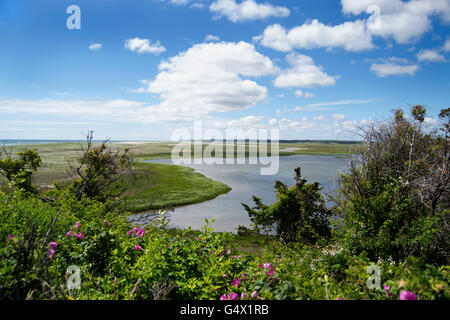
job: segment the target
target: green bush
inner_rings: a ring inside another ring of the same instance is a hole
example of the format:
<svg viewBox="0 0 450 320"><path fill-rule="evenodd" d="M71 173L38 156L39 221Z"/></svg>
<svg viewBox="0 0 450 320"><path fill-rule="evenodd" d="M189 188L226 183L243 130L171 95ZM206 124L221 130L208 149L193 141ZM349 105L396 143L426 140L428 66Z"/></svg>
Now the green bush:
<svg viewBox="0 0 450 320"><path fill-rule="evenodd" d="M278 180L275 185L277 202L269 206L263 204L260 198L254 197L255 207L251 209L248 205L242 204L249 215L257 230L261 227L269 230L275 227L278 235L286 241L290 242L295 241L303 241L309 243L314 243L325 238L329 238L331 235L328 219L331 213L327 208L323 197L320 192L321 189L319 183L306 183L307 179L302 179L300 168L295 168L295 178L296 184L290 188Z"/></svg>

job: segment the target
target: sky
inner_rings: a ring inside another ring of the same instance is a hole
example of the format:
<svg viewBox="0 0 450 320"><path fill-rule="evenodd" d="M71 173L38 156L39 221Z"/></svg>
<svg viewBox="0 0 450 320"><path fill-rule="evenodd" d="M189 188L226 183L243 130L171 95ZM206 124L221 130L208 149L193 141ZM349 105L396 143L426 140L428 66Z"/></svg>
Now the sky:
<svg viewBox="0 0 450 320"><path fill-rule="evenodd" d="M170 140L176 128L192 129L195 121L201 121L203 129L279 129L281 139L333 139L344 140L357 138L357 128L390 117L393 109L402 108L406 111L415 104L423 104L427 109L426 125L431 128L438 126L438 112L450 105L450 0L184 0L0 0L0 139L80 139L89 130L93 130L96 139L129 140Z"/></svg>

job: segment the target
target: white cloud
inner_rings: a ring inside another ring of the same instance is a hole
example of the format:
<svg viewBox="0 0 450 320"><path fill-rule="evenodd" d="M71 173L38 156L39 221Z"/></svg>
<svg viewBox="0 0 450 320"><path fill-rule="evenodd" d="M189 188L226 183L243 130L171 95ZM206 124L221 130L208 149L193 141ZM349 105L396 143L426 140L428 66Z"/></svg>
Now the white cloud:
<svg viewBox="0 0 450 320"><path fill-rule="evenodd" d="M245 42L233 43L220 42L198 44L166 61L162 61L159 66L160 72L153 81L143 84L147 85L138 91L158 94L162 102L158 105L149 108L149 116L156 112L162 113L158 118L179 119L197 118L208 115L212 112L223 112L246 109L254 106L267 97L267 89L253 81L242 77L257 77L275 74L279 71L269 58L258 53L252 45Z"/></svg>
<svg viewBox="0 0 450 320"><path fill-rule="evenodd" d="M322 23L317 20L313 20L300 26L295 27L288 31L277 23L266 28L261 36L253 38L255 42L259 40L263 46L285 52L295 49L332 48L343 48L348 51L361 51L373 48L372 37L367 31L365 22L360 20L353 22L346 22L342 24L334 26L329 26Z"/></svg>
<svg viewBox="0 0 450 320"><path fill-rule="evenodd" d="M273 82L274 86L284 88L290 87L309 88L319 86L331 86L335 85L336 79L337 77L330 76L326 73L322 71L322 67L315 65L313 60L310 56L292 53L287 56L288 61L291 66L291 68L287 70L283 70L279 76Z"/></svg>
<svg viewBox="0 0 450 320"><path fill-rule="evenodd" d="M382 64L372 64L370 68L371 71L375 72L378 77L397 76L408 75L413 76L419 68L419 66L417 65L403 65L392 63L386 63Z"/></svg>
<svg viewBox="0 0 450 320"><path fill-rule="evenodd" d="M447 39L442 49L447 52L449 52L450 50L450 39Z"/></svg>
<svg viewBox="0 0 450 320"><path fill-rule="evenodd" d="M343 114L333 114L332 116L333 120L338 121L342 121L346 119L346 116Z"/></svg>
<svg viewBox="0 0 450 320"><path fill-rule="evenodd" d="M242 129L246 130L250 128L260 127L263 125L261 124L264 120L264 116L260 116L250 115L251 116L242 117L238 119L214 121L213 123L213 127L215 128L224 129Z"/></svg>
<svg viewBox="0 0 450 320"><path fill-rule="evenodd" d="M323 121L327 119L324 115L320 115L315 117L314 116L313 120L318 121Z"/></svg>
<svg viewBox="0 0 450 320"><path fill-rule="evenodd" d="M221 39L217 36L213 35L207 35L205 38L205 42L212 41L218 41Z"/></svg>
<svg viewBox="0 0 450 320"><path fill-rule="evenodd" d="M314 96L314 94L309 92L307 92L300 90L296 90L294 94L295 94L296 97L309 98L315 97Z"/></svg>
<svg viewBox="0 0 450 320"><path fill-rule="evenodd" d="M440 16L444 22L450 22L450 1L446 0L413 0L409 1L395 0L341 0L342 8L343 13L357 15L364 14L369 6L377 6L380 10L380 28L370 28L369 32L373 35L380 36L384 38L388 38L392 37L397 43L403 44L416 41L422 37L422 35L431 30L432 26L431 21L432 16Z"/></svg>
<svg viewBox="0 0 450 320"><path fill-rule="evenodd" d="M127 100L113 100L109 101L85 100L54 100L50 99L32 100L23 100L17 99L15 100L0 100L0 112L15 114L20 114L27 113L37 115L44 115L48 114L52 115L73 117L90 119L94 116L98 116L104 118L127 121L139 115L143 110L145 103Z"/></svg>
<svg viewBox="0 0 450 320"><path fill-rule="evenodd" d="M93 43L95 44L91 44L88 48L90 48L88 49L93 51L100 50L102 48L102 44L98 43Z"/></svg>
<svg viewBox="0 0 450 320"><path fill-rule="evenodd" d="M270 17L285 17L290 14L290 10L286 7L274 6L266 3L264 4L259 4L253 0L245 0L237 4L235 0L217 0L210 5L210 11L216 14L216 18L226 17L233 22L240 22L252 20L264 19Z"/></svg>
<svg viewBox="0 0 450 320"><path fill-rule="evenodd" d="M439 127L440 123L439 119L429 117L425 117L424 122L424 124L430 127L436 128Z"/></svg>
<svg viewBox="0 0 450 320"><path fill-rule="evenodd" d="M425 62L423 61L432 62L445 62L446 60L446 58L442 55L437 52L438 51L428 49L426 50L422 50L417 54L417 58L419 62Z"/></svg>
<svg viewBox="0 0 450 320"><path fill-rule="evenodd" d="M349 100L343 100L327 102L311 104L308 104L307 107L319 107L328 106L345 105L358 104L362 104L369 103L375 101L372 99L353 99Z"/></svg>
<svg viewBox="0 0 450 320"><path fill-rule="evenodd" d="M446 23L450 23L450 0L413 0L409 1L395 0L341 0L342 12L348 15L355 15L368 14L367 10L371 6L377 6L380 10L380 24L376 26L371 24L372 16L353 21L349 21L333 26L325 24L315 19L288 30L278 24L268 26L261 35L254 37L254 41L259 42L264 46L280 51L286 52L296 49L302 49L325 48L329 49L338 48L343 48L348 51L361 51L374 48L373 37L377 36L387 39L394 39L397 43L405 44L417 41L427 32L431 30L432 26L431 20L433 16L439 16Z"/></svg>
<svg viewBox="0 0 450 320"><path fill-rule="evenodd" d="M155 44L151 44L151 40L147 39L141 39L137 37L135 38L126 40L125 43L125 48L133 52L136 52L140 54L146 53L159 54L167 50L166 49L166 48L160 44L158 40Z"/></svg>

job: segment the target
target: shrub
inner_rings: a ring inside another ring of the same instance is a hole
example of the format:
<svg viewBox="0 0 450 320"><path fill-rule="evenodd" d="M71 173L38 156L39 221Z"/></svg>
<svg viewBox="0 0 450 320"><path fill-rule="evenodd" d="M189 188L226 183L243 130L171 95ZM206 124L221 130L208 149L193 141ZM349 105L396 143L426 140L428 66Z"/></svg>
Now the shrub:
<svg viewBox="0 0 450 320"><path fill-rule="evenodd" d="M278 180L275 184L277 202L269 206L267 206L262 203L260 198L253 197L256 206L252 208L244 204L243 205L256 227L260 226L269 229L275 225L276 231L279 236L286 241L304 241L308 243L315 243L321 239L325 238L329 238L331 234L328 219L331 212L326 208L324 199L320 192L321 189L318 182L308 184L306 179L302 179L300 168L295 168L295 178L296 184L290 188Z"/></svg>
<svg viewBox="0 0 450 320"><path fill-rule="evenodd" d="M444 125L445 137L436 132L426 133L422 127L425 111L422 106L414 106L412 110L413 120L407 121L400 110L391 121L371 125L362 131L364 140L351 164L347 174L341 175L339 193L336 201L338 205L335 211L341 219L345 235L342 239L355 255L365 251L374 260L381 258L386 259L390 257L397 261L410 256L422 256L426 261L437 264L448 264L450 248L449 237L449 185L450 173L448 169L449 161L447 130ZM441 119L448 122L449 114L441 111Z"/></svg>

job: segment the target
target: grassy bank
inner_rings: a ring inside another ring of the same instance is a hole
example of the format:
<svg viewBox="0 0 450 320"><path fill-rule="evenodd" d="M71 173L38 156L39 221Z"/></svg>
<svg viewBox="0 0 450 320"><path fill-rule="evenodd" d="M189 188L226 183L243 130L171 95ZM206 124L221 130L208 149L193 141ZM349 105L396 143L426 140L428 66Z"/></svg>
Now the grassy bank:
<svg viewBox="0 0 450 320"><path fill-rule="evenodd" d="M187 167L163 164L145 163L137 163L136 168L137 178L132 185L132 194L127 200L125 204L127 209L132 212L139 212L147 210L173 207L196 203L212 199L221 194L229 192L231 188L225 184L208 178L192 169Z"/></svg>

